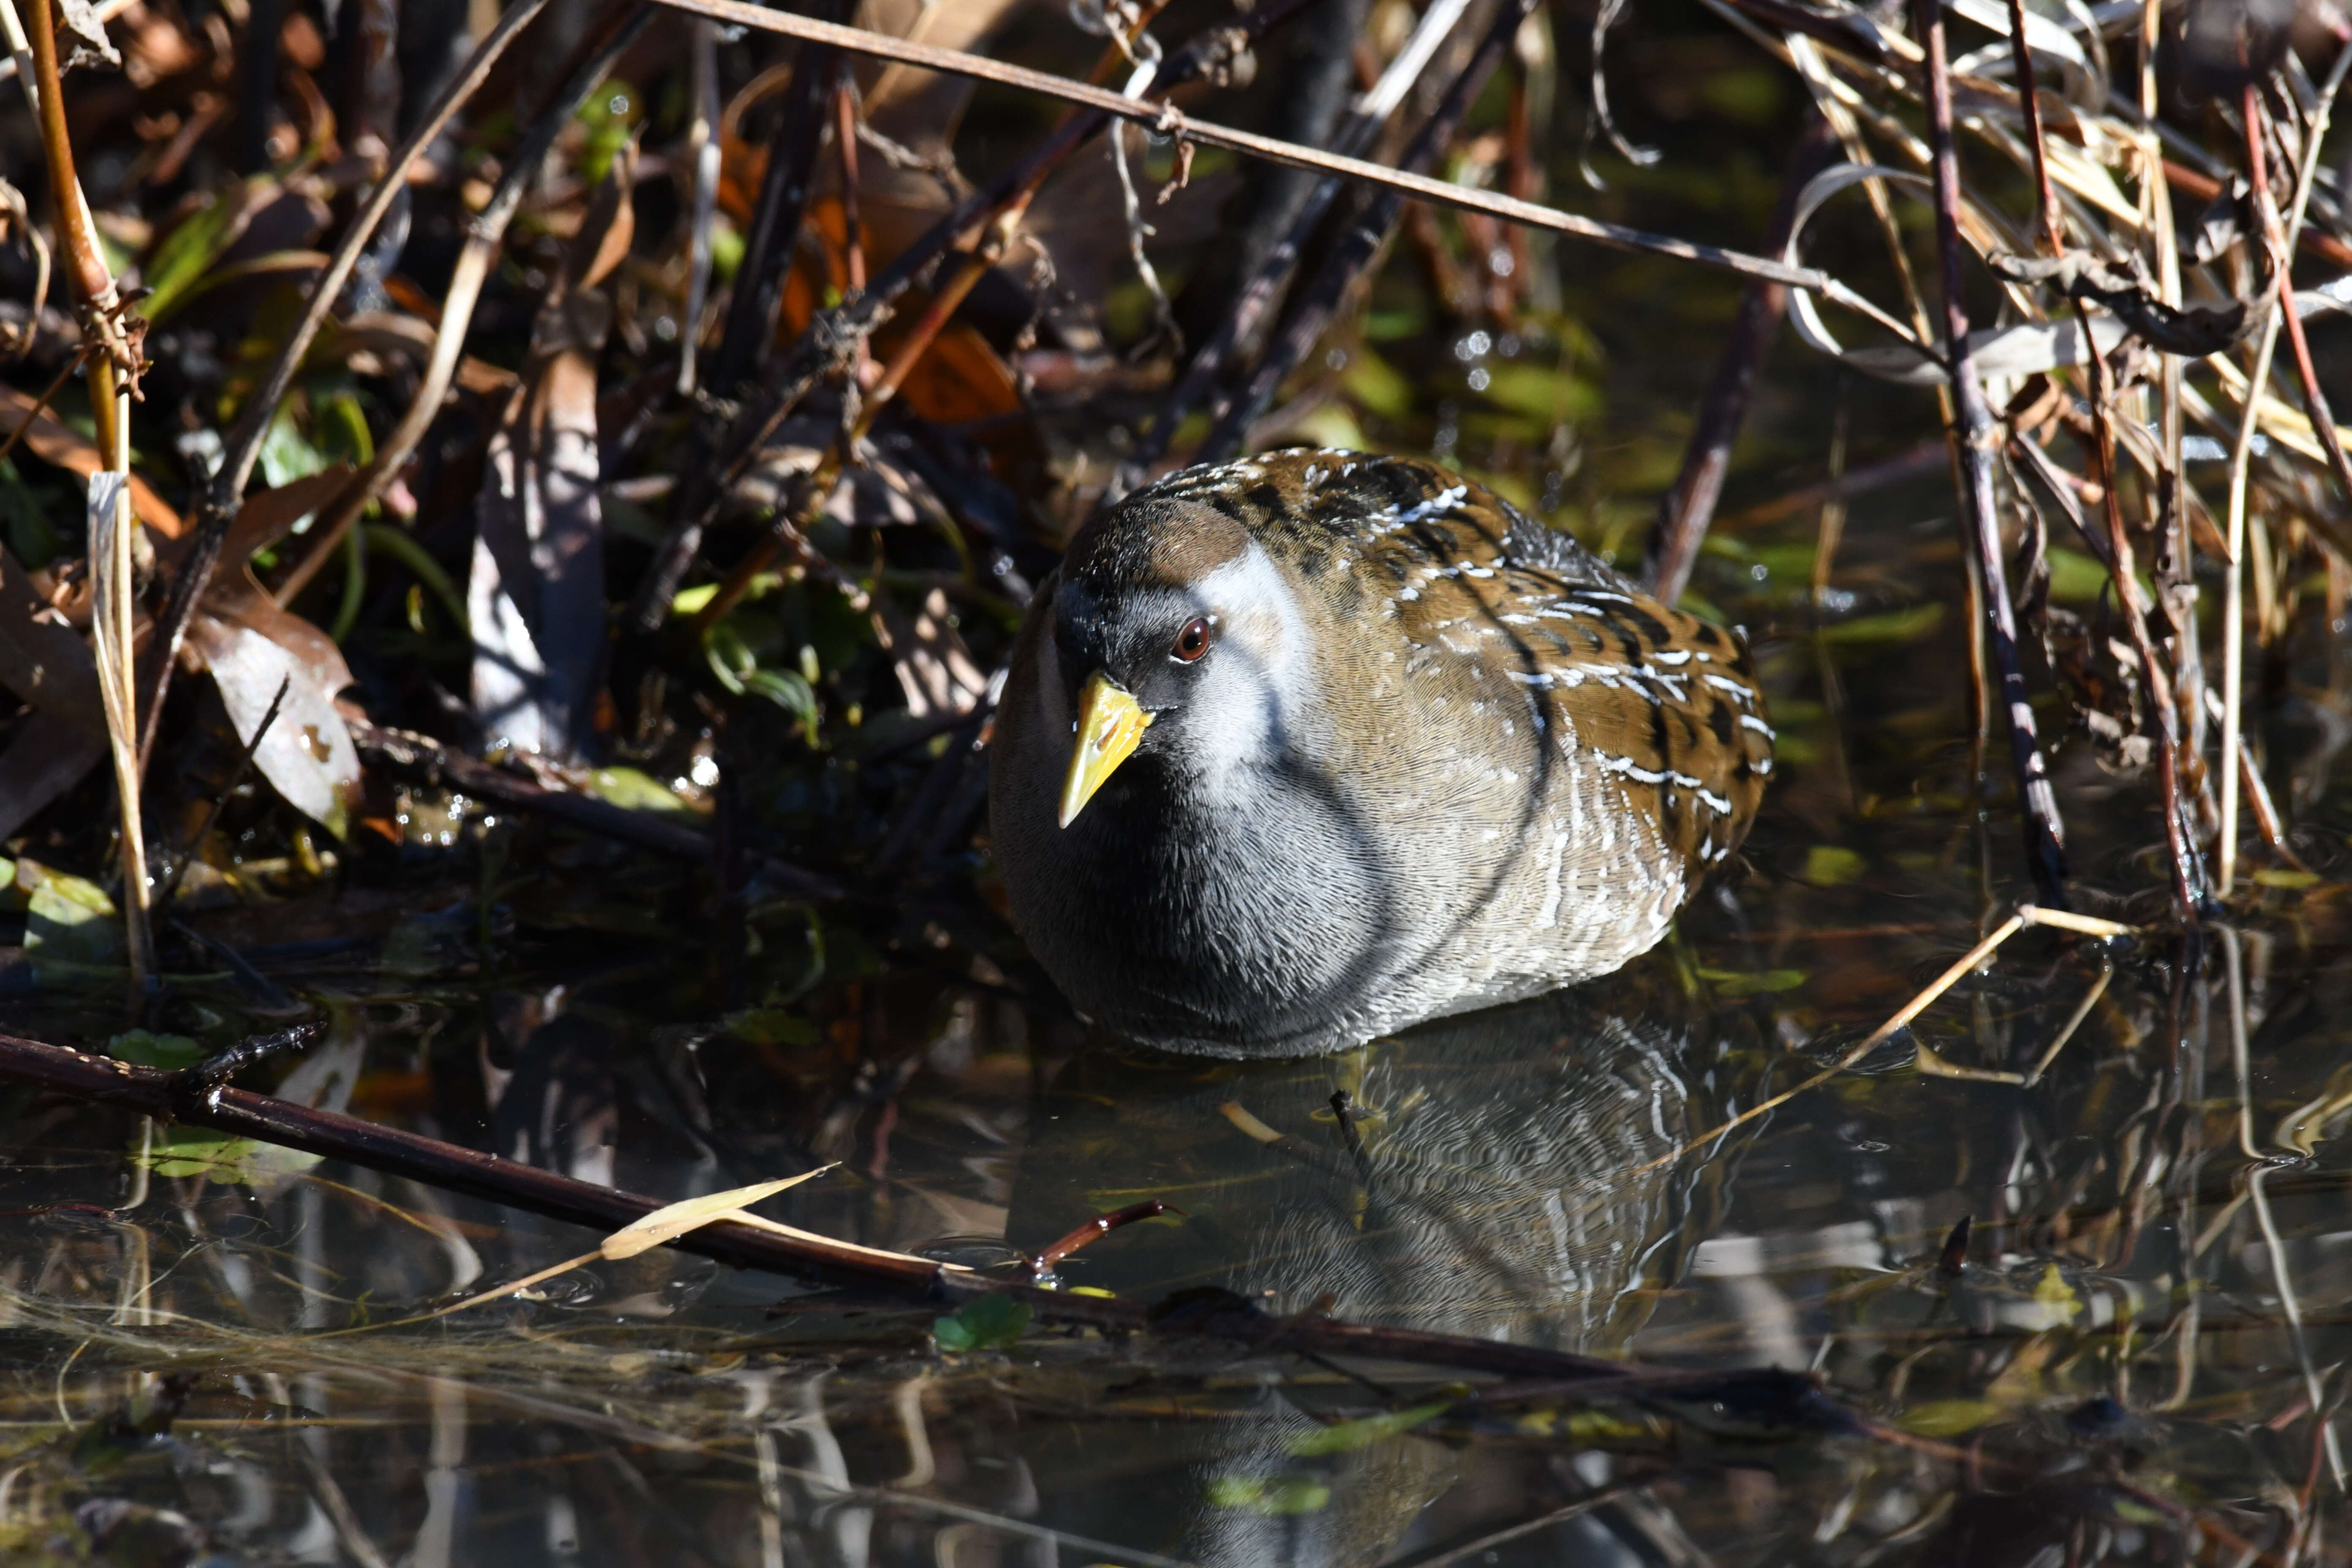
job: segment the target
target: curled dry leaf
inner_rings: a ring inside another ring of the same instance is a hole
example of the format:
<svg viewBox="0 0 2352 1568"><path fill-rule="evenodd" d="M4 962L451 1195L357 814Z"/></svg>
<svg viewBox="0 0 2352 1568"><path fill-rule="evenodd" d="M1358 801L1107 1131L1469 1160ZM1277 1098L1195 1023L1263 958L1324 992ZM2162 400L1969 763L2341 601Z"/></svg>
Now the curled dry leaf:
<svg viewBox="0 0 2352 1568"><path fill-rule="evenodd" d="M284 799L341 837L362 777L358 754L334 698L353 680L335 642L313 624L278 606L247 565L252 552L285 535L298 521L332 500L352 479L350 467L340 466L249 498L232 524L224 554L238 567L219 574L189 628L189 643L211 669L239 741L250 747L283 682L287 693L277 718L254 752L254 764Z"/></svg>
<svg viewBox="0 0 2352 1568"><path fill-rule="evenodd" d="M58 0L58 10L65 32L74 43L65 68L104 66L110 68L121 68L121 57L107 35L100 6L91 0Z"/></svg>
<svg viewBox="0 0 2352 1568"><path fill-rule="evenodd" d="M1849 349L1830 333L1808 291L1795 289L1790 295L1790 321L1801 340L1810 347L1874 378L1911 385L1941 385L1949 380L1939 346L1925 345L1909 337L1890 344ZM2085 361L2083 334L2074 320L2024 321L2006 328L1982 329L1968 333L1969 351L1979 379L2022 377ZM1915 173L1870 164L1837 163L1814 177L1801 193L1784 260L1799 257L1806 223L1832 196L1865 182L1881 182L1898 191L1925 192L1927 181ZM2100 354L2108 353L2127 335L2126 322L2114 315L2091 318L2089 338ZM2201 320L2181 329L2221 330Z"/></svg>
<svg viewBox="0 0 2352 1568"><path fill-rule="evenodd" d="M84 480L107 466L94 443L55 418L49 410L37 408L37 396L0 384L0 440L12 434L30 417L30 426L24 431L23 447L45 462L71 472ZM134 472L129 480L133 510L140 521L166 539L178 539L185 530L182 516Z"/></svg>
<svg viewBox="0 0 2352 1568"><path fill-rule="evenodd" d="M348 670L322 632L265 601L265 608L244 618L208 607L196 614L188 637L212 671L238 739L250 747L281 683L287 693L276 720L255 749L254 763L285 800L339 836L344 836L360 782L360 763L346 725L333 704L332 693L352 683ZM323 643L333 658L303 657L289 646L289 621Z"/></svg>
<svg viewBox="0 0 2352 1568"><path fill-rule="evenodd" d="M1994 270L2014 282L2049 282L2060 288L2069 298L2103 305L2126 324L2136 335L2164 352L2200 359L2234 346L2249 330L2248 312L2243 301L2232 301L2226 306L2178 309L2157 299L2151 282L2109 267L2087 252L2075 252L2053 260L1996 255L1988 259Z"/></svg>

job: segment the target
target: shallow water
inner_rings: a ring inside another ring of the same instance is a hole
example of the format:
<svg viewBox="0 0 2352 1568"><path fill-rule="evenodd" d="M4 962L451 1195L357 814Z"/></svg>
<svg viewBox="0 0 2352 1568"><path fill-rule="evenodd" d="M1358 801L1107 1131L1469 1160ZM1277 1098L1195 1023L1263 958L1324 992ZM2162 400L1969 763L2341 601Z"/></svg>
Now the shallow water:
<svg viewBox="0 0 2352 1568"><path fill-rule="evenodd" d="M1703 582L1755 627L1789 745L1740 872L1699 896L1667 945L1609 981L1318 1061L1239 1065L1160 1057L1086 1037L1003 942L976 959L951 909L890 921L754 908L751 962L808 975L804 994L712 1023L691 889L598 845L534 838L535 877L507 877L509 824L267 909L197 919L284 988L331 1001L332 1032L279 1089L665 1198L840 1162L762 1211L825 1234L987 1267L1146 1197L1181 1211L1113 1231L1061 1266L1063 1283L1144 1298L1219 1285L1265 1306L1697 1368L1810 1368L1853 1420L1714 1401L1580 1402L1558 1388L1465 1405L1457 1374L1226 1351L1171 1352L1036 1329L1008 1349L940 1354L929 1310L825 1293L667 1252L572 1268L516 1301L401 1321L593 1248L596 1237L352 1169L232 1148L21 1091L0 1100L0 1549L35 1562L100 1536L116 1560L438 1563L2053 1563L2341 1550L2333 1428L2352 1299L2339 1131L2352 1092L2343 1026L2345 801L2319 752L2352 710L2325 668L2304 671L2271 735L2273 780L2301 777L2298 846L2319 879L2278 874L2233 923L2105 942L2030 929L1854 1070L1708 1142L1690 1141L1836 1058L1976 941L2023 884L2000 785L1972 809L1956 616L1866 620L1937 601L1933 486L1864 502L1848 578L1875 595L1823 638L1790 604L1801 546L1717 559ZM2081 908L2157 922L2166 911L2145 788L2109 782L2074 747L2061 762ZM0 1025L95 1047L123 1029L111 1004L16 967ZM192 980L165 1025L212 1042L269 1024L253 985ZM167 1433L141 1435L161 1373L194 1378ZM1922 1071L2026 1074L2081 1019L2032 1085ZM1330 1102L1344 1089L1357 1113L1351 1148Z"/></svg>
<svg viewBox="0 0 2352 1568"><path fill-rule="evenodd" d="M1214 1286L1288 1312L1514 1341L1700 1373L1773 1365L1816 1376L1824 1397L1601 1399L1410 1366L1115 1342L1037 1327L1007 1346L943 1353L934 1308L832 1292L663 1250L561 1270L517 1300L426 1315L593 1250L596 1235L390 1180L0 1089L0 1563L172 1563L908 1565L1950 1564L1957 1568L2341 1559L2349 1535L2333 1419L2352 1346L2347 840L2352 808L2334 763L2352 727L2352 672L2312 623L2263 661L2264 763L2309 873L2255 853L2256 888L2228 921L2172 932L2149 782L2109 777L2077 736L2055 758L2080 909L2151 928L2112 942L2028 929L1853 1070L1716 1137L1711 1131L1835 1061L2004 918L2026 888L2006 784L1974 772L1950 489L1939 474L1855 499L1821 612L1810 601L1817 510L1741 529L1737 510L1820 480L1842 405L1857 469L1935 436L1927 395L1849 384L1784 342L1776 352L1696 595L1751 633L1781 735L1779 771L1739 864L1698 896L1664 947L1603 983L1318 1061L1241 1065L1159 1057L1087 1037L956 868L818 912L753 885L731 919L702 872L415 795L402 848L246 870L276 901L194 898L187 920L249 967L180 977L155 1028L215 1048L322 1002L330 1037L245 1081L662 1199L836 1164L760 1212L824 1235L988 1268L1148 1198L1172 1211L1101 1237L1059 1267L1062 1284L1150 1300ZM1347 373L1365 440L1461 459L1630 557L1713 362L1733 291L1711 277L1571 252L1560 312L1446 342L1409 258L1390 268ZM1664 127L1668 163L1585 205L1677 235L1752 242L1788 132ZM0 1031L138 1055L121 1004L24 910L0 910ZM761 825L829 866L854 838L870 863L939 865L919 813L844 830L859 792L801 754L742 788ZM1644 76L1732 83L1770 121L1778 76L1666 40ZM898 795L935 809L971 781L916 752Z"/></svg>

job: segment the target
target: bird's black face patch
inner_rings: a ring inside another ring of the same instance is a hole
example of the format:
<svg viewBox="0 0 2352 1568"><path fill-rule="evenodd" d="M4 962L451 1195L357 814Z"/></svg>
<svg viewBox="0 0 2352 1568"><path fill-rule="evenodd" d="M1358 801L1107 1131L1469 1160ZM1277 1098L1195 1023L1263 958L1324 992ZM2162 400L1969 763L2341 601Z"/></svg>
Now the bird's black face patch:
<svg viewBox="0 0 2352 1568"><path fill-rule="evenodd" d="M1216 612L1197 585L1250 548L1249 535L1237 520L1199 498L1146 490L1094 520L1074 537L1066 554L1055 606L1055 638L1062 656L1061 679L1073 696L1089 675L1099 671L1136 698L1145 710L1158 716L1181 706L1202 672L1216 662ZM1177 652L1189 625L1201 618L1212 624L1207 647L1190 658Z"/></svg>
<svg viewBox="0 0 2352 1568"><path fill-rule="evenodd" d="M1197 595L1183 589L1155 584L1103 586L1081 577L1060 585L1055 603L1055 640L1061 655L1063 684L1072 699L1088 677L1098 671L1136 698L1147 712L1157 713L1181 705L1201 670L1214 658L1213 634L1209 651L1189 661L1175 653L1189 626L1197 619L1215 620L1212 610Z"/></svg>

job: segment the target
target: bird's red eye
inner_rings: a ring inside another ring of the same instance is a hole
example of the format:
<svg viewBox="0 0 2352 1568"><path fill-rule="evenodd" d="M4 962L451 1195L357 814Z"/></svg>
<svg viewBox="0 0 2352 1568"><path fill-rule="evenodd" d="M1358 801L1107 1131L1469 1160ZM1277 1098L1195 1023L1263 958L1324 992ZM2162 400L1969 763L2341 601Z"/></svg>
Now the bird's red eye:
<svg viewBox="0 0 2352 1568"><path fill-rule="evenodd" d="M1198 661L1208 651L1213 627L1206 617L1196 617L1186 625L1179 634L1171 648L1171 656L1181 661L1188 663Z"/></svg>

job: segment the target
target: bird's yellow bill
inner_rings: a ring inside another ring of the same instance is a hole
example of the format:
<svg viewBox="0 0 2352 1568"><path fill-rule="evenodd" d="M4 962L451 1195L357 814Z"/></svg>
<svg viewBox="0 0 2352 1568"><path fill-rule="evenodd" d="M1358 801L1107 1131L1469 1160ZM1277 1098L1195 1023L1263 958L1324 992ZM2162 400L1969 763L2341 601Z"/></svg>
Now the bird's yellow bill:
<svg viewBox="0 0 2352 1568"><path fill-rule="evenodd" d="M1064 783L1059 809L1059 825L1066 829L1108 777L1132 754L1151 721L1131 695L1097 672L1090 676L1081 689L1074 749Z"/></svg>

